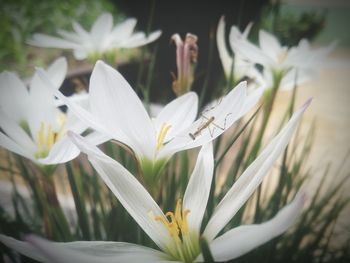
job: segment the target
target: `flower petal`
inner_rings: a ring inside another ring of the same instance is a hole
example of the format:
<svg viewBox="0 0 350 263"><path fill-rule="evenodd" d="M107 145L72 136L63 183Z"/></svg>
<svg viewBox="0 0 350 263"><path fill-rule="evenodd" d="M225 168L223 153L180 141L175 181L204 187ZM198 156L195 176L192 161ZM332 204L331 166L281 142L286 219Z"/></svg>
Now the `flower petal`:
<svg viewBox="0 0 350 263"><path fill-rule="evenodd" d="M252 44L248 41L243 39L240 39L234 42L230 42L231 45L235 54L240 54L238 55L252 62L253 63L255 63L263 65L270 65L274 64L274 60L273 60L268 56L260 49L256 46Z"/></svg>
<svg viewBox="0 0 350 263"><path fill-rule="evenodd" d="M164 122L165 123L171 126L165 140L166 142L170 138L172 138L181 132L192 124L196 118L198 106L198 96L193 92L189 92L175 99L166 105L160 112L156 117L155 122L156 129L158 132Z"/></svg>
<svg viewBox="0 0 350 263"><path fill-rule="evenodd" d="M284 150L293 134L294 131L297 126L302 115L306 108L310 104L311 100L308 100L304 106L296 112L293 115L289 121L274 139L267 145L256 159L243 173L227 193L215 210L207 225L203 235L207 238L209 242L215 238L215 237L221 230L231 219L252 194L262 181L264 177Z"/></svg>
<svg viewBox="0 0 350 263"><path fill-rule="evenodd" d="M73 133L68 134L81 151L88 155L89 160L107 185L128 212L147 234L162 250L166 249L167 245L171 244L171 239L169 234L163 224L154 218L154 216L166 217L147 191L137 180L134 176L127 171L124 167L114 160L104 154L96 147L88 143L80 136Z"/></svg>
<svg viewBox="0 0 350 263"><path fill-rule="evenodd" d="M90 79L90 105L93 115L111 130L118 133L122 133L129 139L126 141L122 141L131 147L137 155L146 156L150 159L154 159L154 153L156 144L155 139L155 131L152 122L141 101L137 95L120 73L111 67L99 60L96 64Z"/></svg>
<svg viewBox="0 0 350 263"><path fill-rule="evenodd" d="M69 161L73 159L78 156L80 152L78 148L72 142L67 136L65 136L53 145L47 157L38 159L37 161L45 165L64 163Z"/></svg>
<svg viewBox="0 0 350 263"><path fill-rule="evenodd" d="M162 32L159 30L158 30L151 33L147 36L142 32L140 32L136 33L129 38L118 45L118 47L127 48L133 48L145 45L150 43L154 41L160 37Z"/></svg>
<svg viewBox="0 0 350 263"><path fill-rule="evenodd" d="M205 211L210 192L211 185L213 174L214 165L213 150L212 143L203 146L198 156L196 164L191 176L187 187L184 195L183 204L183 209L189 209L190 211L187 218L188 222L188 228L195 234L199 237L200 229L202 221Z"/></svg>
<svg viewBox="0 0 350 263"><path fill-rule="evenodd" d="M47 258L49 262L59 263L70 262L92 263L96 262L103 263L128 262L140 263L143 262L153 262L164 259L164 255L163 253L153 249L137 245L127 243L119 242L89 241L82 241L62 243L52 242L33 235L31 235L26 237L27 242L31 244Z"/></svg>
<svg viewBox="0 0 350 263"><path fill-rule="evenodd" d="M32 140L28 135L14 120L9 118L7 115L3 113L1 109L0 110L0 126L1 128L7 135L10 138L19 145L19 146L24 148L26 152L33 152L36 150L36 146Z"/></svg>
<svg viewBox="0 0 350 263"><path fill-rule="evenodd" d="M42 262L48 262L43 254L38 250L31 244L27 242L20 241L8 236L1 234L0 235L0 242L4 244L10 248L28 257L36 260Z"/></svg>
<svg viewBox="0 0 350 263"><path fill-rule="evenodd" d="M260 47L264 53L268 55L272 60L277 61L278 57L281 53L282 52L282 48L279 42L275 36L263 30L260 30L259 33L259 43Z"/></svg>
<svg viewBox="0 0 350 263"><path fill-rule="evenodd" d="M13 119L17 122L22 121L26 119L27 106L29 98L29 94L27 89L23 82L21 81L15 73L5 71L5 72L0 73L0 106L3 112L4 112Z"/></svg>
<svg viewBox="0 0 350 263"><path fill-rule="evenodd" d="M27 42L28 44L39 47L57 48L68 49L72 49L77 48L80 46L79 45L73 42L56 37L51 36L44 34L43 34L38 33L34 34L32 39Z"/></svg>
<svg viewBox="0 0 350 263"><path fill-rule="evenodd" d="M10 138L1 132L0 133L0 146L8 150L17 154L25 157L32 160L34 159L34 156L27 150L29 149L24 149L23 147L19 145Z"/></svg>
<svg viewBox="0 0 350 263"><path fill-rule="evenodd" d="M136 25L137 21L135 18L130 18L115 26L111 33L112 42L113 41L117 42L116 43L130 37Z"/></svg>
<svg viewBox="0 0 350 263"><path fill-rule="evenodd" d="M53 94L55 94L61 102L68 106L69 110L77 116L82 121L86 123L90 127L110 137L121 141L125 141L124 134L119 133L115 130L111 131L100 123L101 122L94 117L90 112L86 110L76 101L66 97L57 89L53 85L50 81L45 71L39 68L38 67L37 71L40 77L45 83L47 88L49 88ZM72 128L71 126L67 128Z"/></svg>
<svg viewBox="0 0 350 263"><path fill-rule="evenodd" d="M164 146L161 155L164 156L170 155L178 151L197 147L205 144L213 140L219 136L229 128L242 116L241 113L247 112L247 105L251 105L251 103L245 104L247 99L246 92L246 82L241 82L228 94L223 98L219 100L217 105L209 109L202 113L202 116L189 127Z"/></svg>
<svg viewBox="0 0 350 263"><path fill-rule="evenodd" d="M227 47L225 39L225 20L224 16L222 16L219 21L218 27L217 29L216 40L219 54L223 67L223 68L227 79L228 77L229 79L231 70L232 70L233 60L227 48Z"/></svg>
<svg viewBox="0 0 350 263"><path fill-rule="evenodd" d="M270 220L264 223L255 225L246 225L240 226L229 231L214 240L210 245L211 251L215 260L219 262L226 261L236 258L242 255L267 242L275 237L280 235L293 225L296 220L300 215L302 211L302 207L304 203L305 196L303 193L299 193L291 203L278 212L276 216Z"/></svg>
<svg viewBox="0 0 350 263"><path fill-rule="evenodd" d="M92 38L94 43L96 46L101 48L100 52L101 50L102 52L105 47L102 45L107 44L103 42L105 41L107 36L111 33L113 25L113 18L111 14L109 13L103 13L97 18L92 27L91 32L90 34Z"/></svg>

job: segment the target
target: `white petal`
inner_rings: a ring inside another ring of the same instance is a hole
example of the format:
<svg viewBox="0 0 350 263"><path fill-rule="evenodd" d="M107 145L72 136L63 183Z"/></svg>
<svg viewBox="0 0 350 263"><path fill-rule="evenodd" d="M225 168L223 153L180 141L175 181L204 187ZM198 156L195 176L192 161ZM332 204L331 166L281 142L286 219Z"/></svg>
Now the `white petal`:
<svg viewBox="0 0 350 263"><path fill-rule="evenodd" d="M133 149L138 156L146 156L150 159L154 159L154 153L156 144L155 139L155 131L152 122L141 101L135 92L121 74L101 61L98 60L91 76L90 83L90 104L91 110L95 117L114 132L123 133L127 141L122 141Z"/></svg>
<svg viewBox="0 0 350 263"><path fill-rule="evenodd" d="M117 242L89 241L82 241L62 243L54 242L49 241L36 236L31 235L26 237L28 243L44 254L50 262L59 263L71 262L92 263L96 262L101 263L130 262L138 263L145 262L155 262L164 258L164 254L158 251L149 248L127 243Z"/></svg>
<svg viewBox="0 0 350 263"><path fill-rule="evenodd" d="M73 42L56 37L51 36L43 34L39 34L37 33L35 34L34 34L32 39L28 41L28 44L35 46L42 47L54 48L71 49L77 48L80 46L79 45Z"/></svg>
<svg viewBox="0 0 350 263"><path fill-rule="evenodd" d="M191 176L187 187L184 195L183 204L183 209L189 209L190 211L187 218L188 220L188 229L199 237L200 228L205 211L210 192L211 185L213 174L214 164L212 143L208 144L203 146L198 156L196 164Z"/></svg>
<svg viewBox="0 0 350 263"><path fill-rule="evenodd" d="M31 244L27 242L20 241L8 236L1 234L0 235L0 242L4 244L10 248L28 257L36 260L40 262L49 262L44 255Z"/></svg>
<svg viewBox="0 0 350 263"><path fill-rule="evenodd" d="M306 104L302 108L295 112L290 120L274 139L266 146L260 154L243 173L231 188L216 208L205 229L204 235L209 241L214 239L215 237L221 230L231 219L252 194L262 181L264 177L284 150L293 134L294 131L298 124L303 113L311 101L309 99Z"/></svg>
<svg viewBox="0 0 350 263"><path fill-rule="evenodd" d="M26 114L27 105L29 98L29 94L27 89L23 82L19 79L17 75L11 72L4 71L0 75L0 106L3 111L9 116L17 122L20 122L21 120L25 120Z"/></svg>
<svg viewBox="0 0 350 263"><path fill-rule="evenodd" d="M244 30L243 34L242 32L242 37L245 39L247 39L251 29L253 25L253 23L251 22L249 23L248 24Z"/></svg>
<svg viewBox="0 0 350 263"><path fill-rule="evenodd" d="M274 64L274 60L273 60L266 54L260 49L246 40L242 39L241 39L234 42L231 42L231 45L235 54L239 54L242 57L252 62L253 63L264 65L272 65Z"/></svg>
<svg viewBox="0 0 350 263"><path fill-rule="evenodd" d="M227 48L227 47L225 39L225 19L223 15L220 19L217 30L216 38L219 55L223 66L226 77L228 78L230 77L230 73L232 68L233 60Z"/></svg>
<svg viewBox="0 0 350 263"><path fill-rule="evenodd" d="M11 119L5 114L0 109L0 126L2 130L6 133L8 137L12 139L17 144L21 147L23 147L25 152L33 152L36 150L36 146L32 140L28 135L15 121Z"/></svg>
<svg viewBox="0 0 350 263"><path fill-rule="evenodd" d="M223 261L227 261L238 257L269 241L275 237L280 235L293 225L297 218L300 216L305 197L303 193L299 193L291 203L278 212L276 216L270 220L264 223L255 225L245 225L232 229L216 239L210 244L211 251L215 260L219 262Z"/></svg>
<svg viewBox="0 0 350 263"><path fill-rule="evenodd" d="M172 126L171 127L165 140L166 142L168 138L172 138L185 129L191 125L194 121L197 115L198 103L198 96L193 92L189 92L175 99L166 105L160 112L156 118L155 121L156 130L158 131L163 123L165 123Z"/></svg>
<svg viewBox="0 0 350 263"><path fill-rule="evenodd" d="M113 41L117 42L122 41L127 38L129 38L133 31L136 25L137 21L135 18L130 18L115 26L111 33L111 38L112 36Z"/></svg>
<svg viewBox="0 0 350 263"><path fill-rule="evenodd" d="M203 112L201 117L196 121L187 129L165 145L161 154L165 156L170 155L178 151L197 147L205 144L213 140L219 136L225 131L232 126L237 119L241 117L240 113L241 113L246 100L246 82L241 82L228 94L222 99L218 101L218 104L211 109ZM192 135L199 131L199 128L203 126L210 118L214 118L210 125L204 128L196 135L194 140L189 134L191 133Z"/></svg>
<svg viewBox="0 0 350 263"><path fill-rule="evenodd" d="M73 32L70 32L60 29L56 31L58 32L57 33L63 38L71 42L73 42L80 43L81 39L79 35Z"/></svg>
<svg viewBox="0 0 350 263"><path fill-rule="evenodd" d="M57 89L55 88L48 78L48 77L44 70L43 70L39 68L37 71L40 77L45 83L46 85L51 91L54 94L58 97L58 99L68 106L69 110L73 112L78 118L84 122L90 127L106 135L116 139L117 140L119 140L119 136L124 136L115 132L117 131L111 131L101 124L99 120L95 120L97 119L89 112L82 107L77 102L66 97Z"/></svg>
<svg viewBox="0 0 350 263"><path fill-rule="evenodd" d="M164 250L171 242L170 236L167 230L161 222L155 220L153 216L160 216L164 217L163 213L147 191L138 181L135 177L131 174L122 166L117 162L104 154L96 147L86 142L81 136L69 132L69 135L82 152L86 153L91 163L107 185L124 207L134 219L142 228L152 240L156 243L158 247Z"/></svg>
<svg viewBox="0 0 350 263"><path fill-rule="evenodd" d="M65 136L53 145L47 157L36 160L41 163L46 165L64 163L69 161L73 159L78 156L80 152L78 148L72 142L67 136Z"/></svg>
<svg viewBox="0 0 350 263"><path fill-rule="evenodd" d="M266 54L272 59L276 61L277 61L278 57L281 53L282 52L282 48L279 42L275 36L263 30L260 30L259 33L259 43L260 47L265 54Z"/></svg>
<svg viewBox="0 0 350 263"><path fill-rule="evenodd" d="M93 41L92 40L89 33L78 23L74 21L73 21L72 25L74 30L79 36L81 40L80 41L81 45L82 44L85 42L89 43L89 42Z"/></svg>
<svg viewBox="0 0 350 263"><path fill-rule="evenodd" d="M146 35L142 32L135 33L135 34L125 41L121 43L117 46L124 48L133 48L145 45L150 43L154 41L159 38L162 32L159 30L158 30L151 33L146 37Z"/></svg>
<svg viewBox="0 0 350 263"><path fill-rule="evenodd" d="M32 160L34 159L34 156L27 150L29 149L24 149L23 147L19 145L7 136L1 132L0 133L0 146L8 150L17 154L25 157Z"/></svg>
<svg viewBox="0 0 350 263"><path fill-rule="evenodd" d="M57 59L48 67L47 72L49 76L51 81L55 86L60 87L64 80L66 76L67 72L67 67L68 67L66 58L64 57L60 57Z"/></svg>
<svg viewBox="0 0 350 263"><path fill-rule="evenodd" d="M96 46L101 46L106 39L107 35L111 33L113 25L113 18L111 14L109 13L103 13L97 18L92 27L91 31L91 35L93 39Z"/></svg>

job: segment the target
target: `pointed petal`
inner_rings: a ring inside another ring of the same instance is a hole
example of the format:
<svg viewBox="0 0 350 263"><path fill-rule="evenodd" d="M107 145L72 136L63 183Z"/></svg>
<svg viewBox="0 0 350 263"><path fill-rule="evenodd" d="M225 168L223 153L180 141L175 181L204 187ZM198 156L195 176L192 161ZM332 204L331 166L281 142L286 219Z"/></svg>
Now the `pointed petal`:
<svg viewBox="0 0 350 263"><path fill-rule="evenodd" d="M0 235L0 242L12 249L28 257L36 260L40 262L49 262L44 255L31 244L27 242L20 241L8 236L1 234Z"/></svg>
<svg viewBox="0 0 350 263"><path fill-rule="evenodd" d="M88 111L81 107L77 102L66 97L57 89L53 85L50 81L45 71L39 68L37 71L40 77L43 81L48 89L50 89L52 93L56 95L58 99L68 106L69 110L77 116L82 121L86 123L90 127L110 137L123 142L125 141L124 134L118 134L116 130L110 131L109 127L105 127L99 120Z"/></svg>
<svg viewBox="0 0 350 263"><path fill-rule="evenodd" d="M25 120L27 110L26 110L29 97L29 94L27 89L23 82L21 81L15 73L5 71L5 72L0 73L0 106L3 111L9 116L17 122L20 122L21 120Z"/></svg>
<svg viewBox="0 0 350 263"><path fill-rule="evenodd" d="M80 41L80 37L77 33L65 31L66 30L59 29L58 31L57 29L57 34L58 34L63 38L71 42L74 42L79 43Z"/></svg>
<svg viewBox="0 0 350 263"><path fill-rule="evenodd" d="M158 30L151 33L147 36L142 32L135 33L135 34L130 37L130 38L123 42L119 45L117 46L124 48L134 48L142 46L150 43L154 41L160 37L162 32L159 30Z"/></svg>
<svg viewBox="0 0 350 263"><path fill-rule="evenodd" d="M299 193L291 203L278 212L276 216L270 220L264 223L255 225L244 225L233 229L227 232L213 241L210 246L214 259L219 262L226 261L236 258L246 253L280 235L293 225L297 218L300 216L305 197L303 193Z"/></svg>
<svg viewBox="0 0 350 263"><path fill-rule="evenodd" d="M25 152L33 152L36 150L36 146L32 140L28 135L15 121L11 119L5 114L0 109L0 126L1 128L7 135L10 138L17 144L21 147L23 147Z"/></svg>
<svg viewBox="0 0 350 263"><path fill-rule="evenodd" d="M302 108L295 112L289 121L274 139L267 145L256 159L243 173L231 188L216 208L205 229L204 235L209 241L214 239L215 237L221 230L227 224L260 184L267 173L283 151L287 145L295 130L303 113L311 101L309 99L306 104Z"/></svg>
<svg viewBox="0 0 350 263"><path fill-rule="evenodd" d="M92 27L91 32L91 36L93 39L96 46L100 46L102 49L103 42L110 33L111 33L113 25L113 18L111 14L109 13L103 13L97 18Z"/></svg>
<svg viewBox="0 0 350 263"><path fill-rule="evenodd" d="M38 159L37 161L42 164L47 165L63 163L67 162L73 159L78 156L80 152L79 150L67 136L66 136L54 144L49 153L47 157Z"/></svg>
<svg viewBox="0 0 350 263"><path fill-rule="evenodd" d="M252 62L253 63L269 66L274 64L274 60L272 59L260 49L256 46L252 44L248 41L243 39L240 39L234 42L230 42L231 46L233 49L234 53Z"/></svg>
<svg viewBox="0 0 350 263"><path fill-rule="evenodd" d="M88 43L92 41L92 40L89 33L78 23L74 21L73 20L72 26L75 32L79 35L80 39L80 44L83 44L84 42L88 42Z"/></svg>
<svg viewBox="0 0 350 263"><path fill-rule="evenodd" d="M253 25L252 21L251 23L250 21L244 30L242 34L242 37L245 39L247 39Z"/></svg>
<svg viewBox="0 0 350 263"><path fill-rule="evenodd" d="M140 156L146 156L150 159L154 159L154 153L156 144L155 139L155 131L152 122L141 101L137 95L120 73L111 67L101 61L98 61L91 76L90 83L90 105L93 115L110 129L118 133L122 133L130 139L125 142Z"/></svg>
<svg viewBox="0 0 350 263"><path fill-rule="evenodd" d="M241 82L227 95L218 101L218 104L210 109L203 112L201 117L182 133L176 136L175 138L165 145L161 153L162 156L170 155L178 151L197 147L205 144L213 140L219 136L229 128L241 117L241 113L244 113L243 108L246 101L246 82ZM206 123L210 123L209 125L201 129ZM196 136L190 136L190 134L196 134Z"/></svg>
<svg viewBox="0 0 350 263"><path fill-rule="evenodd" d="M39 47L55 48L70 49L78 48L80 46L79 45L73 42L56 37L51 36L43 34L35 33L37 34L34 34L32 39L28 41L28 44Z"/></svg>
<svg viewBox="0 0 350 263"><path fill-rule="evenodd" d="M213 173L214 166L213 151L212 143L203 146L198 156L196 164L191 176L187 187L184 195L183 204L183 209L189 209L190 211L187 217L188 223L188 228L192 230L199 238L200 229L202 221L206 208L207 202L209 197Z"/></svg>
<svg viewBox="0 0 350 263"><path fill-rule="evenodd" d="M137 21L135 18L130 18L115 26L111 33L111 38L112 36L113 41L117 42L122 41L127 38L129 38L133 31L136 25Z"/></svg>
<svg viewBox="0 0 350 263"><path fill-rule="evenodd" d="M96 147L88 143L80 136L73 133L68 134L81 151L88 155L90 161L109 188L115 195L124 207L134 219L142 228L152 240L156 243L158 247L164 250L171 242L170 236L161 222L155 220L154 216L160 216L166 218L161 210L144 187L140 184L136 178L117 162L104 154Z"/></svg>
<svg viewBox="0 0 350 263"><path fill-rule="evenodd" d="M62 243L52 242L33 235L31 235L26 237L27 243L29 243L43 254L47 258L49 262L60 263L68 262L87 263L93 263L97 262L102 263L129 262L139 263L144 262L155 262L164 258L164 253L145 247L127 243L117 242L89 241L82 241Z"/></svg>
<svg viewBox="0 0 350 263"><path fill-rule="evenodd" d="M222 16L219 21L216 37L217 45L219 54L223 67L226 77L226 78L230 78L230 73L232 68L233 60L227 48L226 42L225 39L225 20L224 16Z"/></svg>
<svg viewBox="0 0 350 263"><path fill-rule="evenodd" d="M159 113L154 121L155 121L156 130L159 131L163 123L165 123L172 126L167 134L165 141L175 136L191 125L194 121L197 115L198 103L198 96L193 92L189 92L175 99L166 105Z"/></svg>
<svg viewBox="0 0 350 263"><path fill-rule="evenodd" d="M25 157L32 160L34 159L34 157L28 150L26 151L23 147L19 145L7 136L1 132L0 133L0 146L8 150L17 154Z"/></svg>
<svg viewBox="0 0 350 263"><path fill-rule="evenodd" d="M67 61L65 57L60 57L57 59L48 67L47 72L50 78L50 79L55 86L60 87L64 80L66 76L67 70L68 64L67 66Z"/></svg>
<svg viewBox="0 0 350 263"><path fill-rule="evenodd" d="M282 48L279 42L275 36L263 30L260 30L259 33L259 43L260 47L264 53L268 55L272 60L277 61L278 57L282 51Z"/></svg>

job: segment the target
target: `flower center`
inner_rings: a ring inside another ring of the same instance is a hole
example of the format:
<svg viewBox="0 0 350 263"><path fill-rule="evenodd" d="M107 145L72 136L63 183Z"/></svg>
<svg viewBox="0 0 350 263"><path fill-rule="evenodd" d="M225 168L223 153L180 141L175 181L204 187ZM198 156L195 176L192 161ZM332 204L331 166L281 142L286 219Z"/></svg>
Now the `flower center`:
<svg viewBox="0 0 350 263"><path fill-rule="evenodd" d="M66 121L66 117L63 113L58 116L59 129L56 131L54 131L51 124L45 125L46 124L42 121L37 135L38 149L34 156L37 158L43 158L47 156L52 147L57 141L61 139L64 134L65 134L66 130L64 129Z"/></svg>
<svg viewBox="0 0 350 263"><path fill-rule="evenodd" d="M162 123L157 139L156 150L159 151L164 144L164 141L167 134L169 130L172 126L168 124L164 123Z"/></svg>
<svg viewBox="0 0 350 263"><path fill-rule="evenodd" d="M164 225L168 231L170 235L175 242L169 246L166 252L173 259L178 260L182 262L192 262L198 255L200 251L198 241L197 243L198 238L191 234L188 228L187 219L188 214L190 213L190 209L182 209L182 200L178 199L175 210L175 212L168 212L165 214L166 218L159 216L154 216L154 220L159 221Z"/></svg>

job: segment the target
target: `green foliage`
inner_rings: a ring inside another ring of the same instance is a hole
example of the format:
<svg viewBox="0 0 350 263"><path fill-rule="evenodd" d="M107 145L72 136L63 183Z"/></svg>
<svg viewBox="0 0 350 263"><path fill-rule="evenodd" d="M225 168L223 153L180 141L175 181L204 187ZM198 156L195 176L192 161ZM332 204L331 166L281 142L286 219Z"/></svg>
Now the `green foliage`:
<svg viewBox="0 0 350 263"><path fill-rule="evenodd" d="M116 16L117 12L115 8L109 1L105 0L100 1L88 0L81 1L75 0L63 1L55 0L51 1L19 0L7 1L1 4L0 9L1 16L0 21L0 62L0 71L7 70L15 70L23 75L27 75L29 70L32 71L33 65L44 65L51 59L57 56L57 51L43 51L38 55L39 50L29 46L25 42L35 33L39 33L54 34L58 28L70 30L72 21L75 20L87 28L91 25L98 15L105 11L109 11Z"/></svg>

